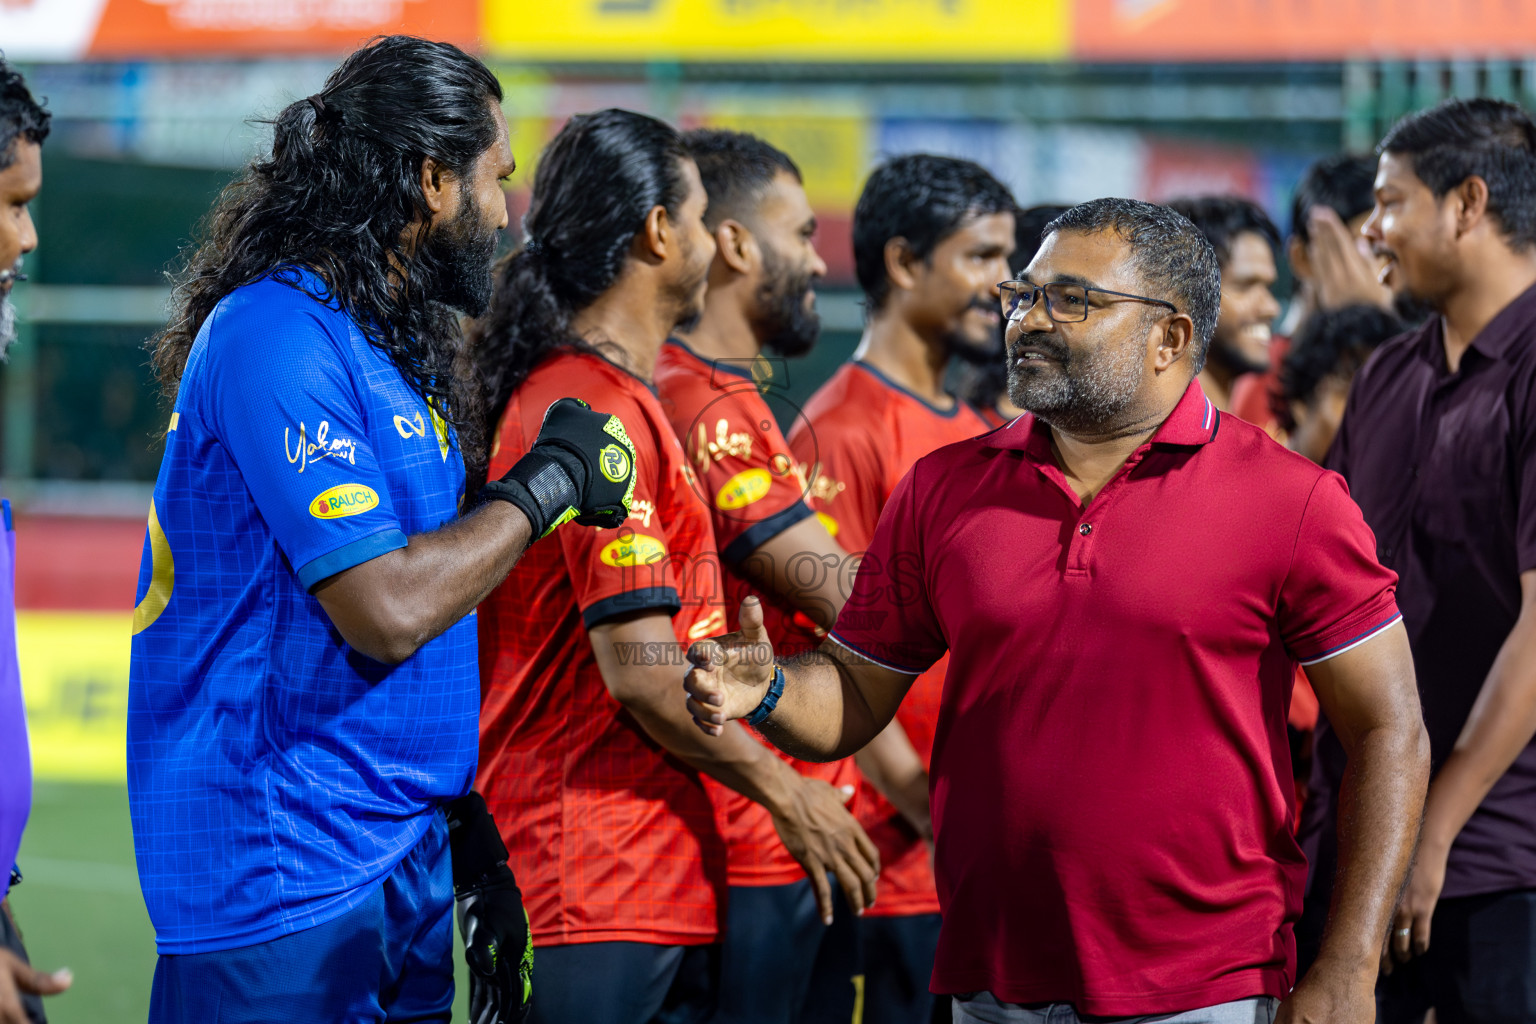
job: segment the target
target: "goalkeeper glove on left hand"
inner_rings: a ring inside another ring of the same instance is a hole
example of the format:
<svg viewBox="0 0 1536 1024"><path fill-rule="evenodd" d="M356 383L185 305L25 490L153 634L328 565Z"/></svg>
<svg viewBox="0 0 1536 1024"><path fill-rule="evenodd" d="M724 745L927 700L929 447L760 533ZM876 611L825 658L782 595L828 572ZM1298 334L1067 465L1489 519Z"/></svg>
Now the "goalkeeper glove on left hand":
<svg viewBox="0 0 1536 1024"><path fill-rule="evenodd" d="M446 806L458 925L465 944L465 955L471 974L471 1024L516 1024L525 1020L531 1004L533 952L530 929L519 888L506 862L508 854L482 797L473 791Z"/></svg>
<svg viewBox="0 0 1536 1024"><path fill-rule="evenodd" d="M481 496L507 501L522 510L532 526L535 538L545 536L556 527L574 518L578 524L617 528L630 514L635 482L635 451L619 417L595 412L586 403L574 398L562 398L549 405L534 446L499 480L486 483Z"/></svg>

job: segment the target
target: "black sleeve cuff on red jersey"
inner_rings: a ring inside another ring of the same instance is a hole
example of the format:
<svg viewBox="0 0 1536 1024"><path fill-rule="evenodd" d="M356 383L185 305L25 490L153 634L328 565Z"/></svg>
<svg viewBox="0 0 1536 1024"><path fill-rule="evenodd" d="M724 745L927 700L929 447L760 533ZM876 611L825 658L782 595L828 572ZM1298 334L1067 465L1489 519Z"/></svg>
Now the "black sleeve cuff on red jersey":
<svg viewBox="0 0 1536 1024"><path fill-rule="evenodd" d="M802 500L796 500L793 504L747 529L721 551L721 557L728 565L737 566L754 553L760 546L789 528L810 517L815 513Z"/></svg>
<svg viewBox="0 0 1536 1024"><path fill-rule="evenodd" d="M663 586L637 589L602 599L582 611L583 625L589 629L610 619L643 611L663 611L670 616L681 610L681 604L676 588Z"/></svg>

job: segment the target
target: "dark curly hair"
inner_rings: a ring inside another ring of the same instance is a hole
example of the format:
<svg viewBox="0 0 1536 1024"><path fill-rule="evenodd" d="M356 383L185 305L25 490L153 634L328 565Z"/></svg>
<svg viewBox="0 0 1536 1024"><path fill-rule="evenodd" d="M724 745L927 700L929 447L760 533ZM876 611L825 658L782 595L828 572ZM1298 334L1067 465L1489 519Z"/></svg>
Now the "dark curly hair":
<svg viewBox="0 0 1536 1024"><path fill-rule="evenodd" d="M1230 262L1233 246L1239 236L1246 233L1258 234L1268 244L1272 252L1279 249L1280 235L1277 227L1263 209L1256 203L1244 197L1230 195L1177 198L1169 201L1166 205L1193 223L1212 245L1223 268Z"/></svg>
<svg viewBox="0 0 1536 1024"><path fill-rule="evenodd" d="M1378 161L1372 156L1345 153L1326 156L1310 165L1298 183L1292 198L1290 231L1305 244L1311 243L1308 215L1315 206L1329 207L1345 222L1372 210L1374 203L1373 191Z"/></svg>
<svg viewBox="0 0 1536 1024"><path fill-rule="evenodd" d="M916 259L928 259L939 244L979 216L1015 212L1016 204L1008 189L983 167L969 160L926 154L912 154L895 157L878 167L868 178L855 207L852 230L856 275L870 311L881 309L892 288L886 272L884 249L890 238L904 237Z"/></svg>
<svg viewBox="0 0 1536 1024"><path fill-rule="evenodd" d="M8 168L16 158L15 143L18 138L40 145L49 134L51 115L34 98L26 86L23 76L6 62L4 56L0 53L0 170Z"/></svg>
<svg viewBox="0 0 1536 1024"><path fill-rule="evenodd" d="M1296 425L1290 403L1310 404L1323 381L1333 376L1349 382L1382 343L1404 332L1409 327L1393 314L1373 305L1352 305L1333 310L1317 311L1307 318L1298 330L1280 368L1278 393L1271 395L1271 410L1285 431L1294 430Z"/></svg>
<svg viewBox="0 0 1536 1024"><path fill-rule="evenodd" d="M431 214L419 183L423 159L430 158L463 179L498 137L492 106L503 98L497 78L480 62L453 45L405 36L382 37L350 55L331 73L319 94L286 106L274 119L271 158L257 160L220 194L182 271L174 275L169 325L151 339L152 363L166 399L173 404L195 337L221 298L287 264L308 267L327 285L329 295L315 298L339 303L370 341L387 355L409 383L454 426L467 463L484 458L478 393L467 367L457 316L430 292L430 283L444 276L426 242ZM421 224L411 247L403 241L412 223Z"/></svg>
<svg viewBox="0 0 1536 1024"><path fill-rule="evenodd" d="M488 315L470 328L470 348L485 391L485 435L493 431L511 396L538 363L561 348L591 349L592 345L572 333L572 318L612 286L626 263L632 243L652 209L660 205L674 218L687 195L685 162L691 160L677 131L655 118L626 110L610 109L572 117L545 150L536 171L529 210L523 221L524 245L502 261Z"/></svg>
<svg viewBox="0 0 1536 1024"><path fill-rule="evenodd" d="M713 232L723 220L749 218L766 190L778 174L787 173L803 184L803 177L797 164L783 151L753 134L725 129L701 128L688 131L683 137L687 150L697 164L708 199L706 224Z"/></svg>

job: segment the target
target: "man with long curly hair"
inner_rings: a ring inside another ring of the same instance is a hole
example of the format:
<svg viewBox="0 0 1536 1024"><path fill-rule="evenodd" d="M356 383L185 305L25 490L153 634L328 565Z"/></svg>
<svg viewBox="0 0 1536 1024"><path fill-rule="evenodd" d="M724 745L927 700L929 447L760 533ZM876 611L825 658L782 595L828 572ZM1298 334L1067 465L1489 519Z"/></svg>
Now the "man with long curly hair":
<svg viewBox="0 0 1536 1024"><path fill-rule="evenodd" d="M127 766L138 868L159 948L150 1020L448 1020L453 996L451 913L457 895L472 968L482 979L478 1021L514 1020L526 1009L530 964L525 915L493 822L472 786L479 700L474 609L533 541L563 522L618 523L629 511L634 451L620 423L565 397L551 403L531 450L465 512L466 467L484 465L473 379L463 372L456 311L479 314L490 299L492 251L507 216L499 181L514 170L498 82L481 63L448 44L390 36L349 56L318 91L277 114L270 157L254 163L219 199L175 293L170 326L154 340L154 365L174 409L149 517L133 627Z"/></svg>

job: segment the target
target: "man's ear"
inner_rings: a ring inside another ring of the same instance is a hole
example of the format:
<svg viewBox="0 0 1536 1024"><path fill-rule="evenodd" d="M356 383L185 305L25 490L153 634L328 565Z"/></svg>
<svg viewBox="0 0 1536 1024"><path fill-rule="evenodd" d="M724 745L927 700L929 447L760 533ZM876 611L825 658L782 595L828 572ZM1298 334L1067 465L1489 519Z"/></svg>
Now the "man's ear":
<svg viewBox="0 0 1536 1024"><path fill-rule="evenodd" d="M717 257L736 274L749 275L759 266L761 259L760 249L752 232L738 221L725 218L716 228L714 233L717 246Z"/></svg>
<svg viewBox="0 0 1536 1024"><path fill-rule="evenodd" d="M1159 334L1153 356L1154 371L1160 374L1171 368L1183 359L1192 359L1194 354L1194 326L1191 318L1186 313L1177 313L1159 320L1156 330Z"/></svg>
<svg viewBox="0 0 1536 1024"><path fill-rule="evenodd" d="M917 283L917 265L920 261L905 238L899 236L887 240L883 250L886 274L893 288L906 291L915 290Z"/></svg>
<svg viewBox="0 0 1536 1024"><path fill-rule="evenodd" d="M635 253L637 257L652 262L661 262L667 258L669 248L675 244L675 226L670 223L670 219L664 206L656 205L648 211L642 229L635 238Z"/></svg>
<svg viewBox="0 0 1536 1024"><path fill-rule="evenodd" d="M420 170L420 183L425 204L434 217L449 212L454 201L450 193L456 192L457 177L453 172L430 157L424 157Z"/></svg>
<svg viewBox="0 0 1536 1024"><path fill-rule="evenodd" d="M1484 178L1474 175L1467 178L1453 190L1452 196L1455 204L1456 224L1456 236L1460 238L1486 219L1488 211L1488 187Z"/></svg>

